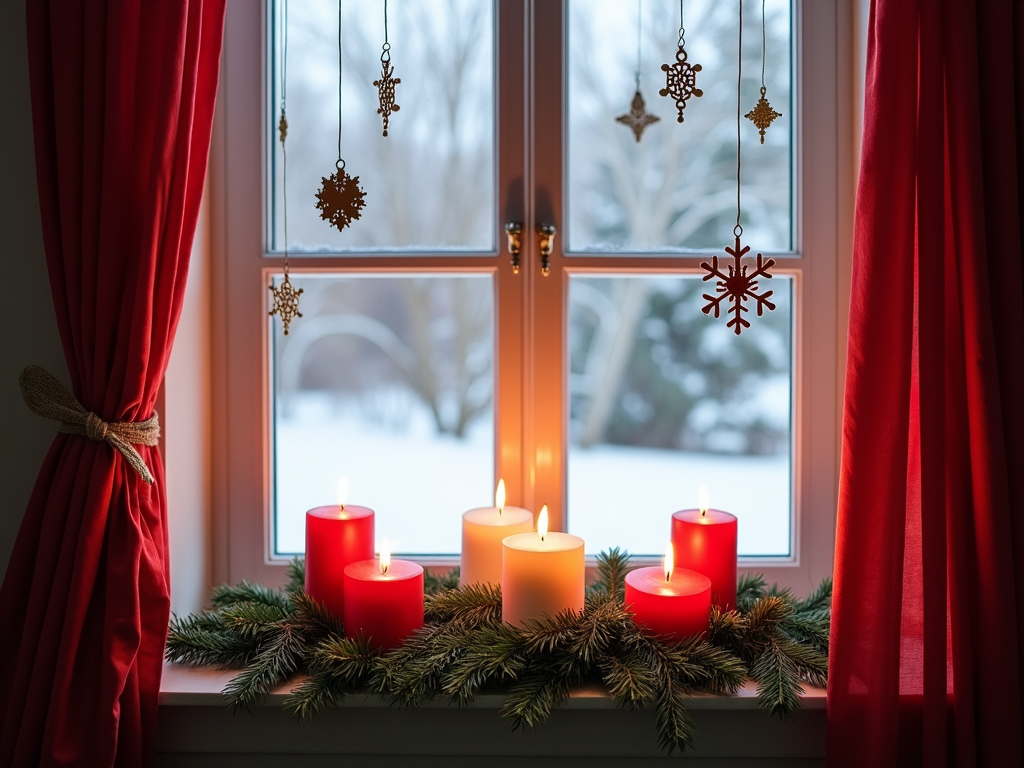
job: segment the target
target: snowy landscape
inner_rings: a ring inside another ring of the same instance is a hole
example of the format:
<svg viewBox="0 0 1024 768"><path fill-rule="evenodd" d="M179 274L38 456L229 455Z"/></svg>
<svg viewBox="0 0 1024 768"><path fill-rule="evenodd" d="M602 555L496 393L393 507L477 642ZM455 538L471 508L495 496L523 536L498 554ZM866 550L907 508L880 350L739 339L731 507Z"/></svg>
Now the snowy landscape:
<svg viewBox="0 0 1024 768"><path fill-rule="evenodd" d="M304 512L311 507L335 503L337 479L344 473L351 485L350 502L375 509L377 538L386 537L397 553L456 554L461 546L461 514L471 508L493 504L493 432L480 426L462 439L435 434L424 413L410 419L404 432L384 427L338 410L331 397L304 393L288 418L278 420L276 461L277 491L277 550L285 554L304 550ZM589 554L616 545L636 554L661 554L670 533L671 512L696 506L697 487L703 482L708 486L713 506L736 514L739 519L739 554L788 554L790 483L787 456L733 456L602 445L587 449L571 448L569 463L569 530L585 539Z"/></svg>

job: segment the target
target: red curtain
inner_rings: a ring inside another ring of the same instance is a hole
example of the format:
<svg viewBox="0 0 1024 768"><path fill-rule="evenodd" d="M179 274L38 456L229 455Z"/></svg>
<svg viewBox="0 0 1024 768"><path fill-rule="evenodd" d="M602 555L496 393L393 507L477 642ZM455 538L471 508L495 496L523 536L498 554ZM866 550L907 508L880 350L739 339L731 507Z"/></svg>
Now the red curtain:
<svg viewBox="0 0 1024 768"><path fill-rule="evenodd" d="M830 766L1022 766L1024 658L1024 279L1022 265L1024 165L1024 6L1012 0L874 0L870 17L862 162L857 202L828 701L828 761Z"/></svg>
<svg viewBox="0 0 1024 768"><path fill-rule="evenodd" d="M45 249L56 314L74 393L87 409L109 422L143 420L152 415L180 312L209 153L226 0L27 0L28 44L38 184ZM151 487L107 444L58 434L40 472L19 533L0 594L0 723L0 764L7 766L97 766L146 764L153 761L156 713L169 608L169 584L163 467L158 448L138 447L156 480Z"/></svg>

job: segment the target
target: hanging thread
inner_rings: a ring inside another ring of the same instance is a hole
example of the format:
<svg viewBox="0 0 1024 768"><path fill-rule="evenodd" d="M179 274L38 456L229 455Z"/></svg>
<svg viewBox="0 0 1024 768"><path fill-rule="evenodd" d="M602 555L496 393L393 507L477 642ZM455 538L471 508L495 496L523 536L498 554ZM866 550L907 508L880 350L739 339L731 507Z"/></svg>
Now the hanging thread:
<svg viewBox="0 0 1024 768"><path fill-rule="evenodd" d="M754 109L747 113L745 117L751 120L759 130L760 144L764 145L766 131L773 121L782 115L774 110L766 97L765 71L766 53L766 33L765 0L762 0L762 59L760 97Z"/></svg>
<svg viewBox="0 0 1024 768"><path fill-rule="evenodd" d="M289 253L287 179L287 154L286 141L288 130L288 123L286 115L287 97L288 22L288 0L282 0L283 17L281 46L282 54L281 71L282 75L281 94L281 108L278 126L282 155L282 185L284 248L284 278L281 285L275 287L272 282L269 287L274 303L269 315L278 315L282 323L284 335L288 336L291 322L295 317L302 317L299 307L299 297L303 292L303 288L295 289L290 280L289 269Z"/></svg>
<svg viewBox="0 0 1024 768"><path fill-rule="evenodd" d="M718 255L713 255L711 263L702 262L700 266L708 273L703 277L703 281L716 280L715 294L702 294L707 303L702 309L704 314L712 313L716 319L720 316L723 302L728 301L727 312L732 316L727 325L737 336L751 323L743 316L748 310L744 303L751 299L756 302L756 312L759 317L765 312L774 310L777 306L770 301L773 291L759 292L759 278L772 279L769 269L776 263L772 258L765 259L761 253L756 253L756 267L751 273L743 262L743 258L750 250L750 246L741 245L743 230L741 223L741 127L742 49L743 18L742 0L739 0L738 48L737 65L737 111L736 115L737 151L736 169L737 199L736 223L733 230L734 246L723 249L734 262L727 266L727 272L722 271Z"/></svg>
<svg viewBox="0 0 1024 768"><path fill-rule="evenodd" d="M642 0L638 0L637 23L637 65L635 75L635 83L636 87L629 113L616 117L616 121L625 125L631 129L637 142L639 142L645 129L650 125L660 120L660 118L646 112L645 103L640 90L642 41Z"/></svg>
<svg viewBox="0 0 1024 768"><path fill-rule="evenodd" d="M385 41L382 47L381 60L382 73L380 79L373 81L373 85L378 88L379 107L376 113L382 116L383 124L382 136L388 137L389 121L392 112L400 111L400 106L395 102L396 94L396 86L401 83L401 78L393 78L394 67L390 65L391 59L390 52L391 48L388 37L388 25L387 0L384 0L384 21Z"/></svg>
<svg viewBox="0 0 1024 768"><path fill-rule="evenodd" d="M675 102L677 109L677 122L684 123L684 111L687 101L692 97L701 97L703 93L702 89L696 87L696 74L702 71L702 66L698 64L690 65L687 60L688 56L685 47L685 33L683 9L683 0L680 0L680 14L679 33L677 45L676 60L673 64L664 64L660 67L666 74L666 87L659 90L659 95L671 97Z"/></svg>
<svg viewBox="0 0 1024 768"><path fill-rule="evenodd" d="M742 49L743 31L742 0L739 0L738 37L738 55L737 96L736 126L737 144L737 167L736 171L737 191L737 206L736 225L734 229L735 238L741 238L743 231L740 221L741 221L741 97L742 75Z"/></svg>
<svg viewBox="0 0 1024 768"><path fill-rule="evenodd" d="M316 194L317 202L315 206L321 213L321 218L327 221L341 231L361 216L361 210L365 205L365 194L359 186L359 176L353 177L346 172L346 163L342 156L342 95L343 73L342 22L342 1L338 0L338 156L335 166L336 170L330 177L322 177L321 190Z"/></svg>

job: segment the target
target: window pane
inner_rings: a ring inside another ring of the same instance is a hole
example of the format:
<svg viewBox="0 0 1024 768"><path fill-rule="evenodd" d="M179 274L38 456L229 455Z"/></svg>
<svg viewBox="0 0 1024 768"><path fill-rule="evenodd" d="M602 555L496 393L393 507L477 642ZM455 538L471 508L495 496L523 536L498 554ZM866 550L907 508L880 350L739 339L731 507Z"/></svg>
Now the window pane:
<svg viewBox="0 0 1024 768"><path fill-rule="evenodd" d="M572 277L570 282L570 377L569 530L585 539L590 552L621 545L634 554L661 554L670 535L670 513L696 506L699 484L708 485L713 507L734 513L739 519L739 554L787 557L790 553L791 493L792 279L778 276L769 283L778 309L752 321L738 338L722 319L715 321L700 312L707 285L699 276L667 277Z"/></svg>
<svg viewBox="0 0 1024 768"><path fill-rule="evenodd" d="M735 221L737 32L737 4L702 0L687 0L685 10L687 62L702 65L696 81L704 96L687 101L684 124L678 124L674 101L657 93L666 83L661 64L676 62L679 4L674 0L652 0L642 3L641 88L647 111L661 118L636 141L630 128L614 119L628 111L636 87L638 4L611 0L570 0L568 19L568 247L573 252L660 251L684 249L708 250L731 243ZM768 100L781 115L768 130L762 146L756 126L743 118L743 221L747 239L763 251L790 250L792 198L791 150L794 112L791 97L791 12L788 0L767 0L765 7L767 50L765 77ZM758 102L761 70L761 4L745 3L742 108L744 115Z"/></svg>
<svg viewBox="0 0 1024 768"><path fill-rule="evenodd" d="M289 244L292 251L327 252L374 249L491 251L495 237L493 4L476 0L410 0L389 5L388 31L399 109L391 117L388 136L383 138L377 88L372 83L380 77L384 22L381 3L343 3L343 151L347 172L359 178L367 200L360 219L340 233L321 218L314 206L322 177L334 172L337 155L337 22L337 0L305 0L288 4L288 162ZM274 192L270 241L274 251L284 249L281 177L281 148L276 129L280 106L280 71L271 84L266 126L273 162L271 178ZM280 38L280 2L273 17ZM281 66L280 50L272 51L276 70Z"/></svg>
<svg viewBox="0 0 1024 768"><path fill-rule="evenodd" d="M344 473L351 487L349 502L372 507L377 513L377 535L388 538L396 552L438 554L459 552L461 512L483 504L493 496L494 438L493 418L494 292L490 275L446 276L291 276L297 288L303 288L303 317L293 322L287 337L274 317L272 339L274 400L275 548L278 555L304 552L304 512L310 508L335 502L337 481Z"/></svg>

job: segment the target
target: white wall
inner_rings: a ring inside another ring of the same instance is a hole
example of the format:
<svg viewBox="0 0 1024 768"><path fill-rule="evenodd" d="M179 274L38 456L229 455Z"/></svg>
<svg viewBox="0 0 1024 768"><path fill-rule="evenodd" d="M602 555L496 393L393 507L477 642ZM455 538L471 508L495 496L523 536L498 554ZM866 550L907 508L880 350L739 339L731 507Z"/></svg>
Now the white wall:
<svg viewBox="0 0 1024 768"><path fill-rule="evenodd" d="M4 2L0 4L0 101L4 106L2 140L0 155L0 230L3 234L0 310L0 416L0 572L4 574L35 478L56 432L56 424L32 414L23 403L18 386L18 374L25 365L39 364L67 383L67 373L55 319L43 251L36 182L29 88L24 2Z"/></svg>

